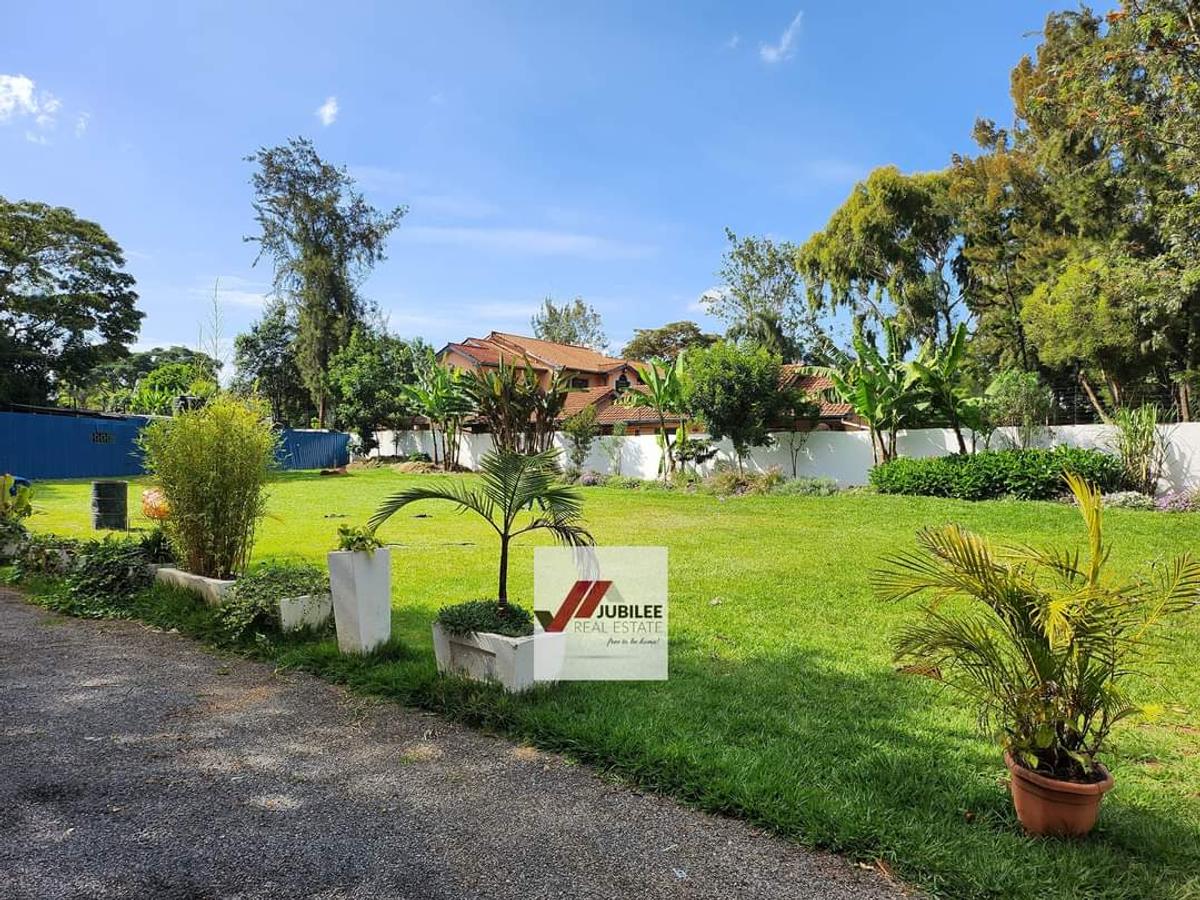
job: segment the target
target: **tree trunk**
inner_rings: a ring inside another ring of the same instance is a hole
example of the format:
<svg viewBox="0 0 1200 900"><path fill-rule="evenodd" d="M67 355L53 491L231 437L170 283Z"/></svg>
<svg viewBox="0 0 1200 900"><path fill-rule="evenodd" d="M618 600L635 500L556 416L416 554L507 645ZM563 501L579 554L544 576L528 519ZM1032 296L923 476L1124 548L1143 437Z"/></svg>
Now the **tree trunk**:
<svg viewBox="0 0 1200 900"><path fill-rule="evenodd" d="M1087 378L1081 370L1078 375L1078 379L1094 409L1103 422L1108 422L1108 416L1103 406Z"/></svg>
<svg viewBox="0 0 1200 900"><path fill-rule="evenodd" d="M501 548L499 566L498 591L498 605L505 608L508 604L507 591L508 556L509 550L509 539L507 535L501 535Z"/></svg>

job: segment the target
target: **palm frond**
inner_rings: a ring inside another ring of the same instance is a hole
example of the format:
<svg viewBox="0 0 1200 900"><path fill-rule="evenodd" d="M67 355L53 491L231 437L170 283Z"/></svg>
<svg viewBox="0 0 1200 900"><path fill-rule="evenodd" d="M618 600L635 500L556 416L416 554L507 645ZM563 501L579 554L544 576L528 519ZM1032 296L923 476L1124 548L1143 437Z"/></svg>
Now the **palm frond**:
<svg viewBox="0 0 1200 900"><path fill-rule="evenodd" d="M491 522L493 510L490 498L481 496L462 482L449 482L444 484L416 486L404 489L385 498L368 521L368 526L372 531L376 529L402 508L413 503L426 500L439 500L455 504L461 510L472 510Z"/></svg>

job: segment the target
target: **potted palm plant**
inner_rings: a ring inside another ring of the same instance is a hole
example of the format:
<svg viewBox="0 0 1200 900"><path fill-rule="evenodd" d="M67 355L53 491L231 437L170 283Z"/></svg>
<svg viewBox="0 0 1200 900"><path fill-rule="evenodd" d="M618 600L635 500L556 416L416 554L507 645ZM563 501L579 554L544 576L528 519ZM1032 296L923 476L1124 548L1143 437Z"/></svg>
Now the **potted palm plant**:
<svg viewBox="0 0 1200 900"><path fill-rule="evenodd" d="M962 693L978 708L980 724L999 734L1011 780L1011 792L1018 820L1032 834L1084 835L1094 827L1103 795L1114 786L1113 776L1098 758L1114 724L1140 712L1123 688L1156 628L1171 616L1193 609L1200 600L1200 563L1184 555L1133 580L1119 582L1104 576L1109 549L1103 542L1101 494L1076 475L1065 476L1081 512L1089 541L1086 552L1020 547L1001 548L955 524L919 532L920 551L893 557L874 577L880 596L893 602L917 595L929 595L922 619L903 628L898 638L896 655L905 672L930 677ZM965 605L943 603L953 598L967 600Z"/></svg>
<svg viewBox="0 0 1200 900"><path fill-rule="evenodd" d="M460 511L470 511L485 519L500 538L497 599L475 601L442 608L432 628L438 670L500 683L509 691L520 691L533 684L534 639L548 640L559 636L535 635L533 621L528 611L509 602L507 587L510 544L517 536L537 531L549 532L557 541L574 547L594 544L593 538L581 522L581 497L577 490L560 482L556 449L530 455L500 450L490 452L481 459L478 483L470 484L464 481L412 486L385 498L368 523L375 530L399 510L417 501L438 500L454 503Z"/></svg>
<svg viewBox="0 0 1200 900"><path fill-rule="evenodd" d="M338 528L339 548L327 555L335 625L339 649L344 653L367 653L387 642L391 635L391 598L390 553L375 536L373 529L357 528L344 525Z"/></svg>

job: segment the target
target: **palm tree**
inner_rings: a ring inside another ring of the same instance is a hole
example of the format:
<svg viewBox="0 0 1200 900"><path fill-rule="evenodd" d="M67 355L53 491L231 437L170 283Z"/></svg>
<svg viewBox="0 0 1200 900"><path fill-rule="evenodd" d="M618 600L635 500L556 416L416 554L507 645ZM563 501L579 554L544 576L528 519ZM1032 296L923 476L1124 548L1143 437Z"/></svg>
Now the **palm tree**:
<svg viewBox="0 0 1200 900"><path fill-rule="evenodd" d="M999 546L956 525L925 529L917 535L921 551L892 557L872 579L881 598L892 602L923 594L929 598L920 621L906 626L897 638L896 657L907 673L927 676L958 690L977 707L981 726L999 732L1005 748L1017 761L1055 777L1073 777L1092 770L1098 753L1114 724L1139 711L1122 688L1146 647L1150 632L1162 626L1168 617L1195 609L1200 602L1200 564L1186 553L1136 578L1107 579L1103 571L1111 549L1103 542L1101 495L1074 473L1065 476L1085 522L1088 552Z"/></svg>
<svg viewBox="0 0 1200 900"><path fill-rule="evenodd" d="M402 391L406 404L430 421L434 463L438 461L438 446L440 434L442 464L445 471L451 471L457 462L462 433L462 421L473 410L473 402L468 389L468 375L443 366L431 357L419 374L416 384L403 386Z"/></svg>
<svg viewBox="0 0 1200 900"><path fill-rule="evenodd" d="M659 440L663 448L664 459L663 474L665 478L674 472L675 462L667 419L678 417L681 421L679 433L685 436L686 430L682 421L686 413L686 404L683 373L684 353L669 362L655 362L635 368L642 385L637 389L629 391L621 400L621 405L627 407L647 406L653 410L658 418Z"/></svg>
<svg viewBox="0 0 1200 900"><path fill-rule="evenodd" d="M487 521L500 537L498 604L502 609L508 604L507 585L509 546L514 537L538 530L548 531L557 541L569 546L590 546L595 540L581 522L582 499L577 489L559 482L556 449L532 455L497 450L490 452L481 459L479 483L469 484L464 481L413 486L392 495L382 502L368 522L373 531L402 508L412 503L425 500L441 500L455 504L459 511L472 511ZM518 520L523 512L527 517L523 523Z"/></svg>

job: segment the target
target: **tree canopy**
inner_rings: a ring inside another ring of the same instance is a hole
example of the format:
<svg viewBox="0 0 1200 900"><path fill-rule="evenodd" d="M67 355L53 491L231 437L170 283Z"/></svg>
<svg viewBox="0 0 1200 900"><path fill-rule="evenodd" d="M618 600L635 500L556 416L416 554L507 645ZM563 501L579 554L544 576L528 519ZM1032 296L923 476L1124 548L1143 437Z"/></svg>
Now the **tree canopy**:
<svg viewBox="0 0 1200 900"><path fill-rule="evenodd" d="M137 308L134 276L124 271L125 260L120 246L98 224L78 217L69 209L28 201L10 201L0 196L0 400L40 404L87 383L95 367L122 358L138 333L143 315Z"/></svg>
<svg viewBox="0 0 1200 900"><path fill-rule="evenodd" d="M535 338L556 343L584 346L600 352L607 352L608 339L604 330L600 314L580 297L560 305L550 297L546 297L539 311L530 319Z"/></svg>
<svg viewBox="0 0 1200 900"><path fill-rule="evenodd" d="M688 349L708 347L719 340L719 336L703 332L694 321L679 321L666 324L657 328L635 329L634 336L624 347L620 353L623 358L641 361L657 360L672 361Z"/></svg>

